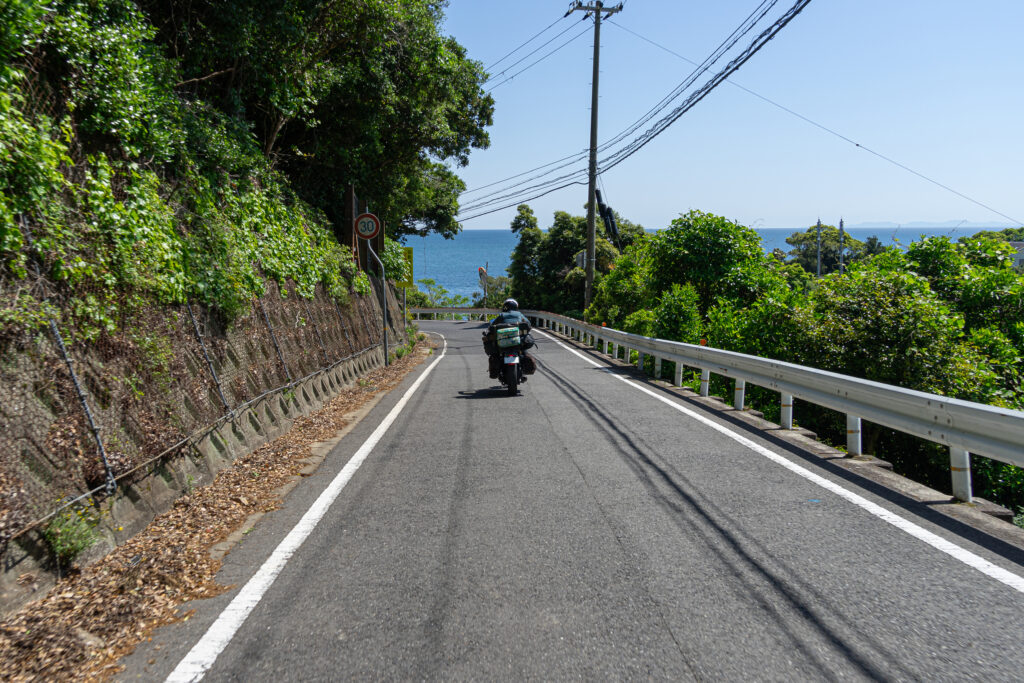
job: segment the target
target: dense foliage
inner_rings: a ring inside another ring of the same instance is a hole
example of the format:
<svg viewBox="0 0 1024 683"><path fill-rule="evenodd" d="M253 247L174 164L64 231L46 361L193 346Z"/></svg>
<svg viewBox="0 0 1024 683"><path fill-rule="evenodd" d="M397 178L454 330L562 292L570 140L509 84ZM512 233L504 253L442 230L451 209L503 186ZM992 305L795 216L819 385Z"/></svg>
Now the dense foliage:
<svg viewBox="0 0 1024 683"><path fill-rule="evenodd" d="M341 299L351 287L364 291L365 279L353 271L349 251L337 243L331 218L339 216L342 192L349 182L388 223L392 236L409 230L455 233L456 198L462 184L444 163L464 163L471 148L485 146L493 102L481 91L482 71L455 41L439 34L443 2L372 0L337 2L305 0L146 1L116 0L8 0L0 10L0 260L6 282L34 276L34 270L66 291L65 322L87 338L112 330L135 304L201 301L232 315L263 291L265 278L294 282L300 295L309 296L318 284ZM19 292L2 308L1 331L42 321L43 304L22 287L4 287Z"/></svg>
<svg viewBox="0 0 1024 683"><path fill-rule="evenodd" d="M349 0L345 2L298 0L139 0L158 31L158 39L179 64L182 92L198 97L232 120L245 122L263 152L288 176L297 193L329 216L338 217L346 184L353 183L394 234L435 230L449 237L457 232L457 196L465 187L444 162L465 165L471 148L488 146L486 128L491 122L494 100L479 87L485 78L481 65L467 58L463 46L438 32L446 2L435 0Z"/></svg>
<svg viewBox="0 0 1024 683"><path fill-rule="evenodd" d="M833 226L824 224L819 228L814 225L802 233L797 232L785 240L792 248L788 255L791 261L796 263L809 272L817 273L820 243L821 274L826 274L838 271L841 255L845 266L867 255L867 245L847 234L841 235L839 229Z"/></svg>
<svg viewBox="0 0 1024 683"><path fill-rule="evenodd" d="M632 332L768 357L965 400L1024 409L1024 275L1012 269L1012 249L1001 235L982 235L953 242L942 236L909 244L905 251L884 248L876 241L844 240L846 273L838 273L838 229L822 225L823 277L817 280L817 227L790 236L791 253L765 255L756 231L714 215L692 210L656 233L638 236L610 263L601 264L592 302L584 315L589 321ZM521 236L510 269L513 293L527 306L572 313L582 299L582 288L573 287L574 256L582 248L582 221L557 212L549 233L541 233L527 207L522 207L512 227ZM864 451L892 460L897 470L938 489L949 490L948 452L940 446L870 424L864 424ZM1024 512L1024 470L978 457L974 463L975 493ZM801 403L796 414L800 423L836 445L845 445L845 420L831 411ZM778 417L778 395L752 386L747 399L770 417ZM714 391L731 397L726 378L713 376Z"/></svg>
<svg viewBox="0 0 1024 683"><path fill-rule="evenodd" d="M580 315L585 286L586 218L559 211L554 214L553 222L546 232L539 229L537 220L528 205L520 205L511 227L519 236L519 241L513 252L508 272L512 280L509 290L512 297L516 298L522 307L569 313ZM606 238L603 225L599 222L596 229L596 273L602 274L608 272L619 252ZM642 229L638 226L629 234L642 233Z"/></svg>

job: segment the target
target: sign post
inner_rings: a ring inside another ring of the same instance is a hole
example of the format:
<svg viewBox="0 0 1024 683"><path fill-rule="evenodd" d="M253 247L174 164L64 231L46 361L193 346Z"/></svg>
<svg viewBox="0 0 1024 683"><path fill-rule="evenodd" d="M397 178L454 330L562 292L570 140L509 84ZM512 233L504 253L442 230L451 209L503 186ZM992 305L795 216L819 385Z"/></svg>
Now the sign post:
<svg viewBox="0 0 1024 683"><path fill-rule="evenodd" d="M372 241L381 231L382 225L380 219L374 214L365 211L355 218L355 233L361 238L367 241L366 251L378 264L380 271L381 288L380 292L382 321L382 342L385 366L389 365L389 349L387 329L388 318L387 309L387 282L385 268L381 258L372 248Z"/></svg>
<svg viewBox="0 0 1024 683"><path fill-rule="evenodd" d="M484 303L486 308L487 290L487 271L485 267L479 267L478 269L479 281L483 291Z"/></svg>

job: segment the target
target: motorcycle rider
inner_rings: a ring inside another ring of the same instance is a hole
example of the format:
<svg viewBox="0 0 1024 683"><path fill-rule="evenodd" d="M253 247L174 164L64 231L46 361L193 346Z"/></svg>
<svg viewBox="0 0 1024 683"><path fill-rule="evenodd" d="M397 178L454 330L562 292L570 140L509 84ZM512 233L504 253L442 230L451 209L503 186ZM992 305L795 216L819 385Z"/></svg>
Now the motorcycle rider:
<svg viewBox="0 0 1024 683"><path fill-rule="evenodd" d="M523 338L522 347L523 351L522 356L524 374L532 374L535 369L535 361L524 352L536 344L528 334L532 328L530 322L518 309L518 302L511 297L503 301L502 312L490 322L487 332L483 333L484 347L489 359L489 374L492 379L497 379L501 368L500 355L494 340L495 329L499 325L518 325Z"/></svg>

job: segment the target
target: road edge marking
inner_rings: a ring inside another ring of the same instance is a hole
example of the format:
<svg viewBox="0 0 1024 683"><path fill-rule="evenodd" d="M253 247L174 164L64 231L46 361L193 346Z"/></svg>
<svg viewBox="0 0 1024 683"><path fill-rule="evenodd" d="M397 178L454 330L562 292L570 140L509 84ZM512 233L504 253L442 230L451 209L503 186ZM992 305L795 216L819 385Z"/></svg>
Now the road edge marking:
<svg viewBox="0 0 1024 683"><path fill-rule="evenodd" d="M622 375L614 374L613 377L719 432L777 464L831 492L923 542L1019 592L1024 594L1024 578L997 565L966 549L961 547L859 495L785 458L699 413L679 404L660 394ZM547 337L566 350L578 356L595 367L609 367L570 347L551 335L538 330L542 336Z"/></svg>
<svg viewBox="0 0 1024 683"><path fill-rule="evenodd" d="M200 639L165 680L169 683L193 682L201 680L276 579L286 564L316 527L353 476L397 418L413 395L447 353L447 342L443 334L437 333L443 341L442 352L421 374L301 518Z"/></svg>

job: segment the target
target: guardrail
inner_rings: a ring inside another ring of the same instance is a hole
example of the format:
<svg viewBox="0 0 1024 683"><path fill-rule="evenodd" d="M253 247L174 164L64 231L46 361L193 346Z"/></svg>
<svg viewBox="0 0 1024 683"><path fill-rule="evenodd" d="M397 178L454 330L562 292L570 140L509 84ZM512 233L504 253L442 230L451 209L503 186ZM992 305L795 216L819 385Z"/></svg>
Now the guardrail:
<svg viewBox="0 0 1024 683"><path fill-rule="evenodd" d="M415 320L419 320L421 315L448 315L460 318L475 318L482 319L486 317L495 316L501 311L497 309L457 307L443 307L423 308L417 307L409 309L409 313L414 315Z"/></svg>
<svg viewBox="0 0 1024 683"><path fill-rule="evenodd" d="M624 358L631 363L631 351L638 351L638 366L642 368L647 355L654 359L655 375L660 378L662 361L675 362L674 385L681 386L684 365L701 370L700 394L707 397L711 373L735 379L734 407L743 409L747 383L779 392L782 428L793 428L793 403L796 398L846 414L847 450L850 455L861 455L861 421L865 420L948 446L954 497L962 501L971 502L970 453L981 455L1024 468L1024 412L945 397L770 359L696 345L641 336L540 311L524 310L535 326L555 331L595 347L603 353L617 357L619 347L625 350ZM423 308L412 312L480 316L497 314L493 309Z"/></svg>
<svg viewBox="0 0 1024 683"><path fill-rule="evenodd" d="M606 353L617 353L608 346L622 345L629 360L631 349L639 352L638 364L642 368L646 354L653 357L657 376L663 359L676 362L674 385L681 385L683 365L701 369L701 395L707 397L710 375L714 373L735 379L734 407L743 409L746 383L780 392L782 428L792 429L793 401L797 398L847 414L847 450L850 455L861 455L861 423L863 419L948 446L954 496L963 501L971 501L970 454L974 453L1024 468L1024 412L935 395L793 364L702 346L640 336L584 323L567 317L535 311L523 311L541 326L590 343Z"/></svg>

